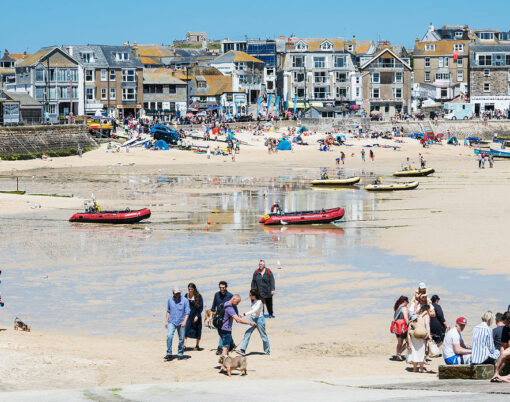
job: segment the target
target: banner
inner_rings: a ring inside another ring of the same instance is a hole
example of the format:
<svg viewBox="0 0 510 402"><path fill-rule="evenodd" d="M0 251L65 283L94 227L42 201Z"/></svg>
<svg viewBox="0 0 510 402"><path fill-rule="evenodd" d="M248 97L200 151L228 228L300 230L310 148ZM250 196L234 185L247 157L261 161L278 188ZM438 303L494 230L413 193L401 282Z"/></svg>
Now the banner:
<svg viewBox="0 0 510 402"><path fill-rule="evenodd" d="M289 111L288 110L288 102L289 92L287 92L285 102L285 112Z"/></svg>
<svg viewBox="0 0 510 402"><path fill-rule="evenodd" d="M297 99L297 94L294 99L294 106L293 115L296 115L296 111Z"/></svg>
<svg viewBox="0 0 510 402"><path fill-rule="evenodd" d="M275 116L278 116L278 112L280 99L280 96L277 96L275 104Z"/></svg>
<svg viewBox="0 0 510 402"><path fill-rule="evenodd" d="M258 119L260 111L260 107L262 100L262 96L259 96L257 102L257 117L256 115L257 119Z"/></svg>
<svg viewBox="0 0 510 402"><path fill-rule="evenodd" d="M269 94L268 103L267 102L266 117L267 117L269 113L269 110L272 98L272 94L273 93Z"/></svg>

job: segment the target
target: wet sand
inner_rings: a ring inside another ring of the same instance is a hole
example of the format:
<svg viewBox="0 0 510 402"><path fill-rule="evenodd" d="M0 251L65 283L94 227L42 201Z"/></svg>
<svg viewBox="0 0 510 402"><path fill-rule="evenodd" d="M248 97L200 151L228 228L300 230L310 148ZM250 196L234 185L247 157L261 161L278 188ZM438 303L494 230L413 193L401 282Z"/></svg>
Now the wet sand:
<svg viewBox="0 0 510 402"><path fill-rule="evenodd" d="M20 177L20 187L28 193L74 195L69 197L0 194L0 227L2 271L1 292L8 308L0 311L0 323L9 330L0 333L0 389L9 390L181 381L197 379L222 380L214 368L218 363L212 351L218 339L213 331L203 329L203 352L190 352L188 361L163 363L165 332L163 326L164 306L170 287L196 281L208 306L219 280L227 278L231 289L245 297L257 259L264 257L277 275L276 320L267 320L272 348L271 357L251 355L248 379L273 378L314 378L407 373L403 363L389 361L395 342L388 330L393 300L401 294L410 295L418 282L424 280L432 293L440 294L448 321L462 314L475 326L484 309L501 310L509 301L505 299L508 279L503 242L505 232L510 161L497 161L494 169L478 170L472 149L446 146L424 149L408 138L404 145L383 140L351 141L352 147L335 148L331 153L319 152L314 146L298 147L295 151L268 155L260 138L243 148L235 163L228 157L211 157L183 151L154 152L135 148L128 153L108 154L102 149L78 156L47 161L0 162L0 189L12 190L15 175ZM420 151L437 173L420 181L418 191L374 194L355 189L313 190L306 183L318 175L319 166L335 171L340 149L347 153L345 172L361 175L366 183L381 174L386 182L407 156L416 161ZM345 219L326 228L308 227L261 228L257 221L275 200L281 199L287 210L345 206ZM149 206L154 213L149 222L128 226L71 225L66 221L93 192L104 208ZM376 162L361 162L360 144L377 142L401 146L402 150L375 148ZM19 333L10 329L13 313L32 325L33 333ZM261 351L260 338L254 333L249 350ZM240 342L244 328L237 324L235 339ZM249 307L244 299L240 311Z"/></svg>

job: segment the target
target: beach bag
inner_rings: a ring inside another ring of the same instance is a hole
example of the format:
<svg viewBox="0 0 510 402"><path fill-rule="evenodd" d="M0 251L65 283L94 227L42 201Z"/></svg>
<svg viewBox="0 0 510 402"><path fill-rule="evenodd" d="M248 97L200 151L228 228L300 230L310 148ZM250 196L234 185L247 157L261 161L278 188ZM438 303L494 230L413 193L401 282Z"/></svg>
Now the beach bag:
<svg viewBox="0 0 510 402"><path fill-rule="evenodd" d="M428 357L433 358L437 358L441 356L441 353L438 346L437 345L434 341L430 341L432 342L428 342L428 354L427 352Z"/></svg>
<svg viewBox="0 0 510 402"><path fill-rule="evenodd" d="M391 322L390 329L390 333L398 335L400 335L407 332L408 328L407 329L407 324L404 318L399 319L395 319L396 316L397 318L400 314L402 308L400 308L395 312L394 320Z"/></svg>
<svg viewBox="0 0 510 402"><path fill-rule="evenodd" d="M212 322L213 326L217 329L221 329L222 325L223 327L223 323L225 312L225 308L224 303L223 303L218 306L216 313L213 318Z"/></svg>
<svg viewBox="0 0 510 402"><path fill-rule="evenodd" d="M417 339L424 339L428 337L428 334L426 329L425 326L421 325L416 325L416 326L412 334L413 337Z"/></svg>

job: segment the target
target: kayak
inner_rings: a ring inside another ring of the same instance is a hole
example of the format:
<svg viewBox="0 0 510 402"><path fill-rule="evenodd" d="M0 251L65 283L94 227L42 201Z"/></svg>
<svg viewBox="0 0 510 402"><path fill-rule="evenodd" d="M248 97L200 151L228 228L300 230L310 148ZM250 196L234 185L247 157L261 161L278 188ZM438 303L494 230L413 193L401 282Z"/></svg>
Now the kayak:
<svg viewBox="0 0 510 402"><path fill-rule="evenodd" d="M416 169L408 170L398 171L393 174L393 176L402 177L414 177L427 176L434 173L436 171L432 168L428 168L424 169Z"/></svg>
<svg viewBox="0 0 510 402"><path fill-rule="evenodd" d="M345 211L341 208L332 208L332 209L313 211L305 211L293 212L278 214L274 213L268 214L261 218L260 223L267 225L305 224L330 223L340 219L344 216Z"/></svg>
<svg viewBox="0 0 510 402"><path fill-rule="evenodd" d="M122 211L103 211L95 213L76 213L68 220L71 222L102 223L125 224L138 222L144 219L148 219L151 215L150 209L143 209L132 211L128 210Z"/></svg>
<svg viewBox="0 0 510 402"><path fill-rule="evenodd" d="M348 177L350 178L340 179L320 179L311 181L311 185L322 186L336 186L353 185L359 182L360 181L360 177Z"/></svg>
<svg viewBox="0 0 510 402"><path fill-rule="evenodd" d="M389 191L410 190L415 189L418 187L419 183L416 181L412 182L403 183L383 184L371 184L366 186L365 189L368 191Z"/></svg>

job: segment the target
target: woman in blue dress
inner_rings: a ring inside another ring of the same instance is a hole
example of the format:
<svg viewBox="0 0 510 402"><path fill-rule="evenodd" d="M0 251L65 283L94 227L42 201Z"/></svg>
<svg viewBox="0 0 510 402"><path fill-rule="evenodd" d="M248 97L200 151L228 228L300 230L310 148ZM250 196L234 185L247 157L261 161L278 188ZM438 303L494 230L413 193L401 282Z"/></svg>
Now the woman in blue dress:
<svg viewBox="0 0 510 402"><path fill-rule="evenodd" d="M201 337L202 327L202 323L201 314L203 310L203 300L194 283L188 283L188 293L184 296L189 300L190 308L190 314L186 324L185 331L185 344L186 346L187 339L190 338L196 339L196 346L193 350L200 351L204 349L199 346Z"/></svg>

